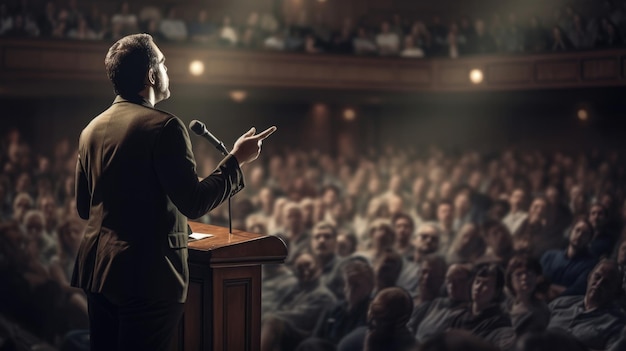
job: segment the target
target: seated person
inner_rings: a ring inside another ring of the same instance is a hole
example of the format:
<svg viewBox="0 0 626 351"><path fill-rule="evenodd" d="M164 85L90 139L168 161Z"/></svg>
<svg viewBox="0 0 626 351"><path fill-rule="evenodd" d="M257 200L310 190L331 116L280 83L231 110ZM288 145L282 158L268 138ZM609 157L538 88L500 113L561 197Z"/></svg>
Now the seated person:
<svg viewBox="0 0 626 351"><path fill-rule="evenodd" d="M414 300L414 309L409 323L409 327L413 332L416 328L416 326L424 317L434 299L438 298L445 279L447 267L443 257L435 254L431 254L423 259L418 276L418 286Z"/></svg>
<svg viewBox="0 0 626 351"><path fill-rule="evenodd" d="M510 316L512 325L516 331L517 335L521 335L527 332L534 331L541 331L545 330L549 322L550 314L547 304L536 296L537 284L537 279L541 276L542 272L541 266L537 260L526 255L516 255L511 258L508 265L506 273L506 284L508 295L506 306Z"/></svg>
<svg viewBox="0 0 626 351"><path fill-rule="evenodd" d="M322 312L336 301L333 293L322 284L319 278L322 271L312 255L308 253L301 253L294 262L295 271L298 282L278 304L275 311L266 313L263 319L261 329L261 350L294 350L301 341L310 336L317 320Z"/></svg>
<svg viewBox="0 0 626 351"><path fill-rule="evenodd" d="M589 252L588 246L592 238L593 232L591 224L586 219L580 219L576 221L569 234L569 242L566 250L548 250L541 258L541 263L544 277L550 282L547 299L550 301L559 296L576 295L583 295L585 291L587 276L597 261Z"/></svg>
<svg viewBox="0 0 626 351"><path fill-rule="evenodd" d="M602 350L609 349L619 338L626 323L626 315L614 302L617 295L621 279L617 263L613 260L603 259L593 269L587 278L587 289L584 296L564 296L556 299L548 305L552 315L547 329L561 329L576 337L589 348L595 350Z"/></svg>
<svg viewBox="0 0 626 351"><path fill-rule="evenodd" d="M262 264L262 280L261 285L262 293L261 312L263 316L267 312L274 311L285 296L296 284L297 280L292 271L288 267L283 264Z"/></svg>
<svg viewBox="0 0 626 351"><path fill-rule="evenodd" d="M325 285L334 293L337 299L343 299L343 283L341 273L342 259L335 253L337 242L337 229L331 222L323 221L316 224L313 229L310 240L310 251L314 256L316 260L321 266L321 270L320 281Z"/></svg>
<svg viewBox="0 0 626 351"><path fill-rule="evenodd" d="M451 328L462 329L467 330L480 337L488 339L489 334L500 328L512 326L509 318L502 310L500 304L504 298L504 294L503 290L505 282L504 274L497 264L488 264L479 268L474 277L471 290L471 304L467 307L451 322Z"/></svg>
<svg viewBox="0 0 626 351"><path fill-rule="evenodd" d="M450 324L459 313L461 313L468 304L470 300L471 270L471 266L456 264L452 264L448 269L445 278L445 284L447 297L440 297L435 299L430 305L424 316L421 320L417 319L409 326L412 328L418 342L422 343L432 336L438 333L443 332L449 328Z"/></svg>
<svg viewBox="0 0 626 351"><path fill-rule="evenodd" d="M411 315L413 306L411 295L405 290L399 287L390 287L382 290L376 295L370 304L368 312L368 327L361 327L344 337L338 346L337 350L341 351L374 350L397 351L405 351L414 350L416 346L416 341L409 329L407 328L407 324Z"/></svg>
<svg viewBox="0 0 626 351"><path fill-rule="evenodd" d="M369 264L363 260L357 258L348 261L343 267L343 272L344 290L346 299L338 302L330 308L324 311L313 332L312 337L307 339L298 347L297 351L318 350L333 350L341 339L346 335L358 327L367 325L367 312L371 296L374 286L374 274L373 270Z"/></svg>

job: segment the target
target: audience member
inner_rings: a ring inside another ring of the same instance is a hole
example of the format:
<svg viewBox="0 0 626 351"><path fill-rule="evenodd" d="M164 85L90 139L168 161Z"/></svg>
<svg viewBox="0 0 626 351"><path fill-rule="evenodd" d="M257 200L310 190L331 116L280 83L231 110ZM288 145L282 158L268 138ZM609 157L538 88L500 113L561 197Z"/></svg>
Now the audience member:
<svg viewBox="0 0 626 351"><path fill-rule="evenodd" d="M591 255L588 248L593 234L591 225L587 220L581 219L576 222L572 228L569 235L569 244L565 250L551 250L546 252L541 258L541 263L543 270L543 274L549 283L549 289L546 298L550 301L560 296L575 295L580 295L584 294L587 283L587 277L589 273L597 263L597 259Z"/></svg>
<svg viewBox="0 0 626 351"><path fill-rule="evenodd" d="M274 309L264 315L261 328L261 350L265 351L280 350L294 350L298 344L311 335L318 319L323 311L334 304L336 300L332 292L319 281L321 270L313 255L307 253L303 253L295 258L294 269L298 282L283 298Z"/></svg>
<svg viewBox="0 0 626 351"><path fill-rule="evenodd" d="M360 259L352 259L343 266L343 275L345 300L340 300L333 307L323 312L312 334L312 337L306 340L298 346L298 351L334 350L337 345L342 338L357 328L366 325L367 321L367 313L369 304L374 287L373 283L374 279L374 274L372 269L367 262Z"/></svg>
<svg viewBox="0 0 626 351"><path fill-rule="evenodd" d="M466 265L452 264L448 269L445 277L446 297L439 297L433 300L422 319L416 318L410 326L416 330L413 330L418 343L423 343L430 338L449 329L453 320L455 320L458 315L463 312L470 302L470 294L472 279L471 267Z"/></svg>
<svg viewBox="0 0 626 351"><path fill-rule="evenodd" d="M626 323L626 316L622 310L614 304L621 280L617 262L603 258L594 268L589 275L587 281L587 289L584 296L566 296L558 298L549 304L551 315L548 329L561 329L574 336L590 349L597 350L609 349L620 337Z"/></svg>
<svg viewBox="0 0 626 351"><path fill-rule="evenodd" d="M473 280L471 291L471 305L463 309L451 322L450 327L472 331L473 334L489 340L488 337L499 328L510 327L511 323L509 316L505 314L500 305L504 298L504 294L503 290L505 283L505 277L501 268L496 264L489 264L478 268Z"/></svg>
<svg viewBox="0 0 626 351"><path fill-rule="evenodd" d="M540 332L546 330L550 316L550 312L545 302L539 298L537 292L538 280L542 273L542 268L540 264L536 259L523 255L517 255L510 260L506 271L506 285L508 296L506 303L507 310L511 319L511 323L517 335L519 336L529 332Z"/></svg>

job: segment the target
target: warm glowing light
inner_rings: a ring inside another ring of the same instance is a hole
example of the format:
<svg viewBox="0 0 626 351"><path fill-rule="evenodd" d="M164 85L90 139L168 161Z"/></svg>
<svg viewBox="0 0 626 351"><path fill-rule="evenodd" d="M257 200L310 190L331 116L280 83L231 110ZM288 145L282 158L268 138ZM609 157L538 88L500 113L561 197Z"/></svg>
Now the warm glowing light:
<svg viewBox="0 0 626 351"><path fill-rule="evenodd" d="M577 111L577 116L581 121L585 121L588 120L589 116L589 114L587 110L583 108L582 108Z"/></svg>
<svg viewBox="0 0 626 351"><path fill-rule="evenodd" d="M204 64L202 61L198 60L194 60L190 63L189 67L189 71L192 75L197 76L199 76L203 74L205 69Z"/></svg>
<svg viewBox="0 0 626 351"><path fill-rule="evenodd" d="M313 110L316 115L321 115L327 113L327 107L325 104L321 103L317 103L313 105Z"/></svg>
<svg viewBox="0 0 626 351"><path fill-rule="evenodd" d="M484 77L482 70L478 69L475 69L471 70L469 75L470 81L474 84L479 84L483 81Z"/></svg>
<svg viewBox="0 0 626 351"><path fill-rule="evenodd" d="M356 112L354 109L350 108L346 108L343 112L343 116L345 120L350 121L354 120L356 117Z"/></svg>
<svg viewBox="0 0 626 351"><path fill-rule="evenodd" d="M247 96L247 92L243 90L234 90L230 92L230 96L232 100L239 103L244 101L245 100Z"/></svg>

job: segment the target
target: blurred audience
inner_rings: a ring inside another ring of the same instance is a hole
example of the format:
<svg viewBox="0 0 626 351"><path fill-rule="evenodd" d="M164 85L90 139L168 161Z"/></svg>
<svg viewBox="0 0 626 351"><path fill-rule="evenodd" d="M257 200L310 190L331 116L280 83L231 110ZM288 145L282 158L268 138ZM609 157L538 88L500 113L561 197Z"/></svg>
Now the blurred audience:
<svg viewBox="0 0 626 351"><path fill-rule="evenodd" d="M158 40L198 43L216 47L232 47L286 51L296 51L311 54L348 54L411 58L438 57L456 58L468 55L539 53L618 48L625 46L626 24L623 5L609 1L582 0L558 7L553 11L551 5L539 5L526 17L520 17L516 12L486 14L477 12L448 19L439 14L421 14L432 17L428 24L425 17L416 17L409 14L367 12L357 19L347 17L335 28L330 28L328 19L318 21L321 14L307 15L304 9L300 9L295 22L277 18L275 13L252 11L247 14L237 13L210 13L209 8L198 3L172 5L160 9L158 5L122 1L116 10L104 3L83 4L75 0L66 2L50 1L38 4L40 8L22 1L0 4L0 36L18 38L34 37L87 40L114 40L129 33L148 32Z"/></svg>

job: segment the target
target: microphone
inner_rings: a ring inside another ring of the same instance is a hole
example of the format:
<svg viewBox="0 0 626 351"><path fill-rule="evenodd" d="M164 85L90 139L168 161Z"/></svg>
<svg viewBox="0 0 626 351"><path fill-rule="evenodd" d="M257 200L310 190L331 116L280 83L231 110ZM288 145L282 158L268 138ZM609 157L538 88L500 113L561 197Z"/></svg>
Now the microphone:
<svg viewBox="0 0 626 351"><path fill-rule="evenodd" d="M189 125L189 129L193 131L197 135L202 137L209 141L219 151L225 156L229 154L229 153L224 144L219 140L211 133L207 129L205 124L197 120L192 120Z"/></svg>

